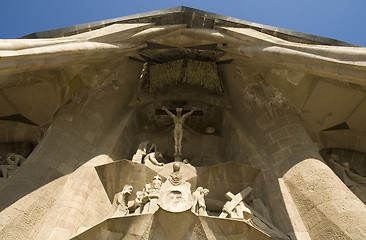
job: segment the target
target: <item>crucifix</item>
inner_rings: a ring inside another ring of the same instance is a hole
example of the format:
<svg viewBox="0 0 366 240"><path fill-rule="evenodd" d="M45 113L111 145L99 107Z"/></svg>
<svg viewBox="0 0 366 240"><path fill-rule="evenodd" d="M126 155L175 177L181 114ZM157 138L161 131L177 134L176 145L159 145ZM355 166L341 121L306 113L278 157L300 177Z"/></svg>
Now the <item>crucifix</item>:
<svg viewBox="0 0 366 240"><path fill-rule="evenodd" d="M194 107L189 111L183 111L182 107L177 107L175 111L173 110L168 110L166 106L161 107L164 112L162 112L157 110L155 114L163 115L167 114L168 115L172 118L174 125L174 141L175 143L174 148L175 154L174 152L175 161L181 161L182 159L182 148L183 128L184 123L185 119L195 113L198 113L194 115L203 115L202 111L196 111L196 108Z"/></svg>

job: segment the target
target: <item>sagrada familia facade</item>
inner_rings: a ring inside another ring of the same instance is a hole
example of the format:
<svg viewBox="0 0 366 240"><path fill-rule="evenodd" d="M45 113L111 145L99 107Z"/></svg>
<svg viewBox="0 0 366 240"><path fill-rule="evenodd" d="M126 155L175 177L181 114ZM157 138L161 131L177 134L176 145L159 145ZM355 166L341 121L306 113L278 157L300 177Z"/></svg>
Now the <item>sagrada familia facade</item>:
<svg viewBox="0 0 366 240"><path fill-rule="evenodd" d="M309 240L342 239L365 240L366 234L366 49L336 40L253 23L185 7L178 7L31 34L21 38L0 41L0 239L72 239L76 240L113 239L232 239L266 239Z"/></svg>

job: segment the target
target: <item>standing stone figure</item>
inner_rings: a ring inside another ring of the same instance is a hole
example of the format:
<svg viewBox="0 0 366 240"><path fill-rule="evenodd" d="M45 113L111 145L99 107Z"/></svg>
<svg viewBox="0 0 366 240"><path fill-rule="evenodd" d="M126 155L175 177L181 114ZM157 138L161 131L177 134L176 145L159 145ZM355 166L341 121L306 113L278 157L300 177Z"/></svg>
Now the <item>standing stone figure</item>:
<svg viewBox="0 0 366 240"><path fill-rule="evenodd" d="M152 179L154 180L148 185L149 190L148 197L148 201L145 205L142 213L153 213L157 211L159 207L158 207L157 203L159 196L162 184L161 178L160 176L156 176Z"/></svg>
<svg viewBox="0 0 366 240"><path fill-rule="evenodd" d="M181 148L182 148L181 144L183 136L183 125L186 118L192 114L196 109L195 107L191 108L193 109L187 113L183 115L182 114L182 108L178 108L176 109L177 113L177 115L175 115L171 112L168 110L166 106L163 106L162 109L163 110L173 119L174 125L174 130L175 152L175 156L181 156L182 154Z"/></svg>
<svg viewBox="0 0 366 240"><path fill-rule="evenodd" d="M195 192L192 193L193 203L193 205L191 209L192 212L197 214L207 216L206 206L204 197L209 193L209 190L207 189L203 189L202 187L198 187Z"/></svg>
<svg viewBox="0 0 366 240"><path fill-rule="evenodd" d="M144 206L148 201L148 194L144 191L137 191L136 194L136 199L135 199L133 204L134 204L135 211L133 212L136 214L141 214L144 207Z"/></svg>
<svg viewBox="0 0 366 240"><path fill-rule="evenodd" d="M8 164L4 165L0 165L0 169L3 177L3 179L7 179L11 174L12 173L8 171L12 171L16 170L25 159L24 157L18 154L13 153L9 153L7 156L6 161Z"/></svg>
<svg viewBox="0 0 366 240"><path fill-rule="evenodd" d="M125 185L123 188L123 190L115 195L114 199L114 203L117 208L115 215L120 216L126 216L129 212L127 201L127 197L132 194L133 188L131 185Z"/></svg>
<svg viewBox="0 0 366 240"><path fill-rule="evenodd" d="M161 189L162 183L161 177L157 175L156 177L155 175L151 184L150 195L150 197L156 197L156 199L159 195Z"/></svg>

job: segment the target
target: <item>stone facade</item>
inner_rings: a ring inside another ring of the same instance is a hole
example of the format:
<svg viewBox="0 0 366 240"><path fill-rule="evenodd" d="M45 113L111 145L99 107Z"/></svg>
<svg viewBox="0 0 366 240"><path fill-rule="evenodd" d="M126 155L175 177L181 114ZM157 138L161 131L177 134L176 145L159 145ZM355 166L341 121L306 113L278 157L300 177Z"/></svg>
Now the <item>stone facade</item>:
<svg viewBox="0 0 366 240"><path fill-rule="evenodd" d="M330 39L265 26L183 7L32 34L21 39L0 40L0 197L0 239L299 239L366 239L366 144L365 123L366 49Z"/></svg>

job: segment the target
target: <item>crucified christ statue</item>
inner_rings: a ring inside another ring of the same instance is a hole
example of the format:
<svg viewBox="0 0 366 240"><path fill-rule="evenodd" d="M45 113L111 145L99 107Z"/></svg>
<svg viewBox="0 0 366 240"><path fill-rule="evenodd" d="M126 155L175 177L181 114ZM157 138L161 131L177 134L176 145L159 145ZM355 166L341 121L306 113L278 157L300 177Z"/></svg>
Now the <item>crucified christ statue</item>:
<svg viewBox="0 0 366 240"><path fill-rule="evenodd" d="M174 131L175 151L175 156L180 156L182 155L181 148L182 148L181 144L183 136L183 126L185 119L189 116L193 114L193 112L197 109L194 107L193 106L192 110L183 115L182 114L182 108L178 108L176 109L177 115L175 115L171 112L168 110L166 106L163 106L162 109L163 110L173 119L174 125Z"/></svg>

